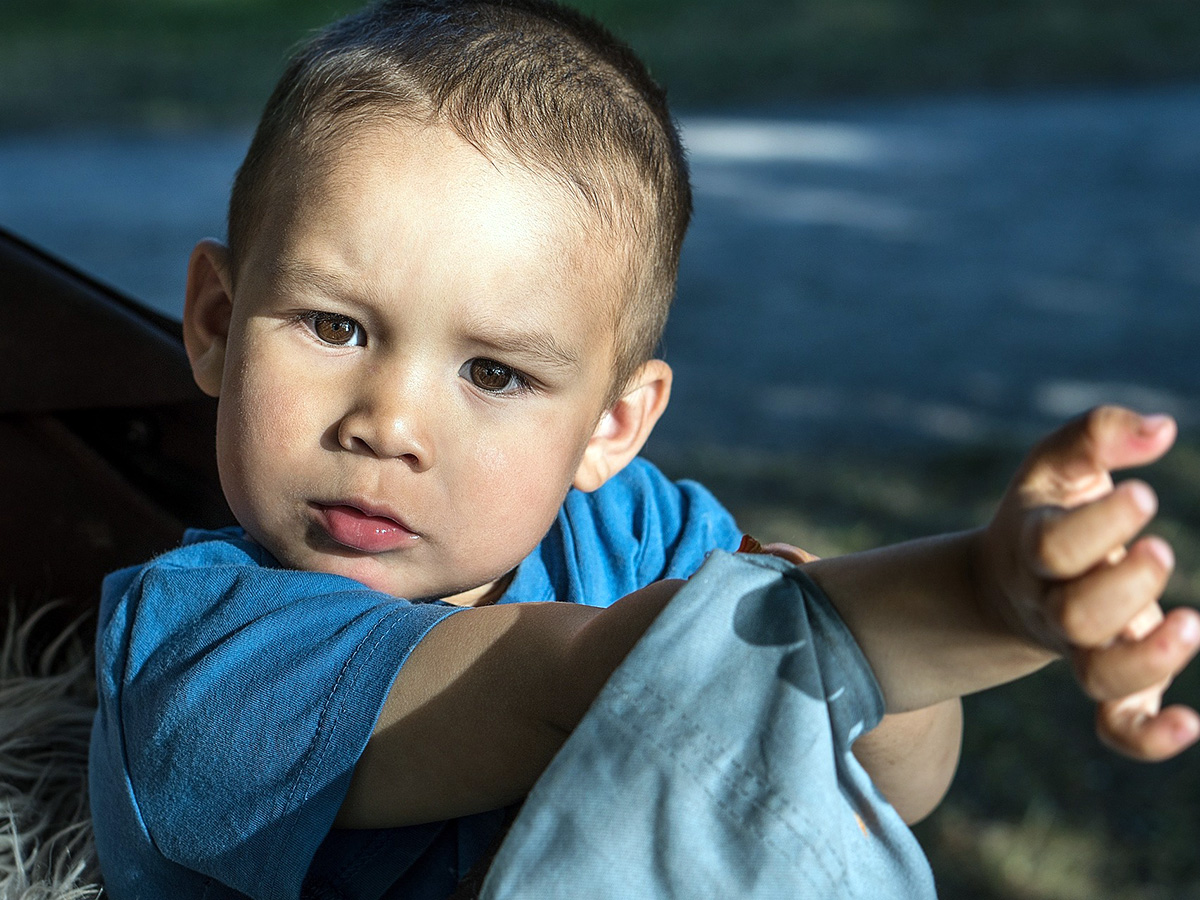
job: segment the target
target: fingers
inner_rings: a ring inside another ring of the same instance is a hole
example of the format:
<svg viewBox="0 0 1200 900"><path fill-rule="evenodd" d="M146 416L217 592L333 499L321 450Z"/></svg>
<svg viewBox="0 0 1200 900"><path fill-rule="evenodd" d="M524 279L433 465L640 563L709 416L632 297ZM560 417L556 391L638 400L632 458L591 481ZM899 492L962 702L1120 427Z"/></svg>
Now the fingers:
<svg viewBox="0 0 1200 900"><path fill-rule="evenodd" d="M1092 699L1106 703L1139 696L1143 692L1156 690L1160 696L1165 687L1191 660L1200 648L1200 616L1194 609L1179 608L1164 617L1161 622L1141 640L1117 640L1106 646L1078 651L1072 655L1077 677L1084 690Z"/></svg>
<svg viewBox="0 0 1200 900"><path fill-rule="evenodd" d="M1031 454L1019 478L1020 490L1033 502L1070 506L1102 496L1110 487L1108 472L1150 463L1162 456L1175 440L1176 424L1170 417L1161 415L1143 416L1126 408L1107 406L1097 408L1067 424L1044 440Z"/></svg>
<svg viewBox="0 0 1200 900"><path fill-rule="evenodd" d="M1105 742L1130 757L1146 760L1168 759L1200 739L1200 715L1183 705L1160 709L1164 690L1200 650L1200 612L1181 608L1163 616L1159 601L1175 562L1169 544L1157 538L1134 539L1157 512L1157 499L1150 487L1135 479L1113 487L1111 471L1152 463L1164 454L1176 439L1176 423L1168 416L1144 416L1120 407L1100 407L1064 426L1037 446L1028 458L991 527L991 534L1017 535L1016 552L1008 558L1007 577L1034 598L1040 618L1018 617L1047 629L1032 636L1069 654L1084 692L1099 702L1096 729Z"/></svg>
<svg viewBox="0 0 1200 900"><path fill-rule="evenodd" d="M1100 704L1097 711L1097 733L1106 744L1124 755L1147 762L1161 761L1173 757L1195 743L1200 736L1200 718L1194 710L1178 705L1157 711L1158 695Z"/></svg>
<svg viewBox="0 0 1200 900"><path fill-rule="evenodd" d="M1194 656L1200 646L1200 614L1190 609L1175 609L1142 640L1116 642L1108 648L1080 653L1076 659L1076 668L1084 688L1093 698L1101 701L1097 711L1097 732L1105 743L1127 756L1146 761L1158 761L1172 757L1200 739L1200 716L1192 709L1179 705L1160 710L1162 695L1172 679Z"/></svg>
<svg viewBox="0 0 1200 900"><path fill-rule="evenodd" d="M1105 646L1135 624L1143 610L1156 604L1165 588L1174 565L1174 557L1169 545L1155 536L1137 541L1117 564L1101 564L1091 571L1074 579L1059 582L1050 589L1046 602L1051 620L1057 623L1062 637L1069 645L1081 648L1097 648Z"/></svg>
<svg viewBox="0 0 1200 900"><path fill-rule="evenodd" d="M1157 499L1152 489L1142 481L1129 480L1099 499L1072 509L1046 507L1032 512L1025 520L1022 539L1032 570L1037 577L1054 580L1078 577L1103 562L1119 560L1119 552L1153 517L1157 509Z"/></svg>
<svg viewBox="0 0 1200 900"><path fill-rule="evenodd" d="M767 544L761 548L764 552L781 557L795 564L800 565L818 560L819 557L802 549L786 543L778 542Z"/></svg>

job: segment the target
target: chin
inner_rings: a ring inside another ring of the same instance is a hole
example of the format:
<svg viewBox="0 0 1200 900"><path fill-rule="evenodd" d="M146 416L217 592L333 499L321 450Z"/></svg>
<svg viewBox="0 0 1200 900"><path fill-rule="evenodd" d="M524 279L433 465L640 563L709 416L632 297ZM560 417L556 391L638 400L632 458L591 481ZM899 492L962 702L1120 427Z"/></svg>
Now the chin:
<svg viewBox="0 0 1200 900"><path fill-rule="evenodd" d="M336 560L333 564L322 567L318 565L317 569L350 578L362 584L372 590L398 598L411 599L394 577L388 577L388 572L370 571L373 567L368 565L364 566L357 561L348 565L346 560Z"/></svg>
<svg viewBox="0 0 1200 900"><path fill-rule="evenodd" d="M343 558L329 561L330 565L310 567L319 571L323 571L344 576L356 581L370 589L396 598L419 602L439 599L452 593L454 589L444 590L437 586L417 585L393 572L374 564L375 561L369 558L362 560L348 560Z"/></svg>

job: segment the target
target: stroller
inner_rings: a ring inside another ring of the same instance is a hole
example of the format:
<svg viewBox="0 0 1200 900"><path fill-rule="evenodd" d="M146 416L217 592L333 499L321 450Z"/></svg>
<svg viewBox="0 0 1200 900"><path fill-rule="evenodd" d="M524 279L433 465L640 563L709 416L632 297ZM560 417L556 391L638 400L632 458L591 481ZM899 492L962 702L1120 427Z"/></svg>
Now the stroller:
<svg viewBox="0 0 1200 900"><path fill-rule="evenodd" d="M91 654L100 581L107 572L146 559L177 544L186 526L220 527L233 521L219 489L213 447L216 404L193 384L178 323L149 310L7 232L0 229L0 303L7 325L0 338L0 473L5 511L0 520L0 570L5 591L3 645L0 649L0 895L8 900L82 900L98 893L86 797L86 753L94 700Z"/></svg>
<svg viewBox="0 0 1200 900"><path fill-rule="evenodd" d="M177 543L185 525L219 526L231 521L217 482L212 437L216 402L200 393L192 381L178 323L152 312L0 229L0 302L10 327L0 337L0 461L7 514L0 520L0 573L22 620L53 602L55 611L42 617L39 631L53 632L94 606L101 576L115 568L143 560Z"/></svg>

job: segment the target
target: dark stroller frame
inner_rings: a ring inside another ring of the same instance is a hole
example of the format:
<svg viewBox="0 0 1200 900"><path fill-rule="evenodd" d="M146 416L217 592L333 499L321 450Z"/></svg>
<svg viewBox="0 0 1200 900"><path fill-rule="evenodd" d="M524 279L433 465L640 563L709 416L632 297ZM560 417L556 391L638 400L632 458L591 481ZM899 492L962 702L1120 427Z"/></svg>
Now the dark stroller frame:
<svg viewBox="0 0 1200 900"><path fill-rule="evenodd" d="M233 522L217 484L213 438L216 402L201 393L191 378L178 323L150 310L0 228L0 304L4 325L0 332L0 490L4 511L0 521L0 581L8 591L4 606L25 620L52 603L38 621L37 633L49 637L61 632L66 623L94 611L104 573L144 560L177 544L185 526L215 527Z"/></svg>

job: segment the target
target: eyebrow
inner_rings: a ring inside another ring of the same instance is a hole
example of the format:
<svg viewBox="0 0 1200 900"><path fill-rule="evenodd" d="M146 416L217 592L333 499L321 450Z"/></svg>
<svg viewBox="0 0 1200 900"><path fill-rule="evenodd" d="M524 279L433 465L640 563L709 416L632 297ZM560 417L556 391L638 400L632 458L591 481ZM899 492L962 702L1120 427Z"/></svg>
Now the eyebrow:
<svg viewBox="0 0 1200 900"><path fill-rule="evenodd" d="M577 354L561 344L552 333L542 330L529 330L514 328L506 323L487 320L477 320L470 323L470 342L503 356L514 356L524 359L532 359L547 366L564 369L577 369L580 361Z"/></svg>
<svg viewBox="0 0 1200 900"><path fill-rule="evenodd" d="M322 293L341 298L352 296L354 291L348 280L329 270L318 267L314 267L293 261L274 261L270 268L271 279L290 287L315 287Z"/></svg>
<svg viewBox="0 0 1200 900"><path fill-rule="evenodd" d="M579 354L567 348L550 331L513 327L510 323L487 317L474 317L467 322L466 330L470 343L501 356L514 356L559 369L577 369L580 364ZM315 267L294 261L276 261L272 266L271 277L287 286L304 286L315 287L323 294L344 299L353 299L354 287L338 273L319 267Z"/></svg>

